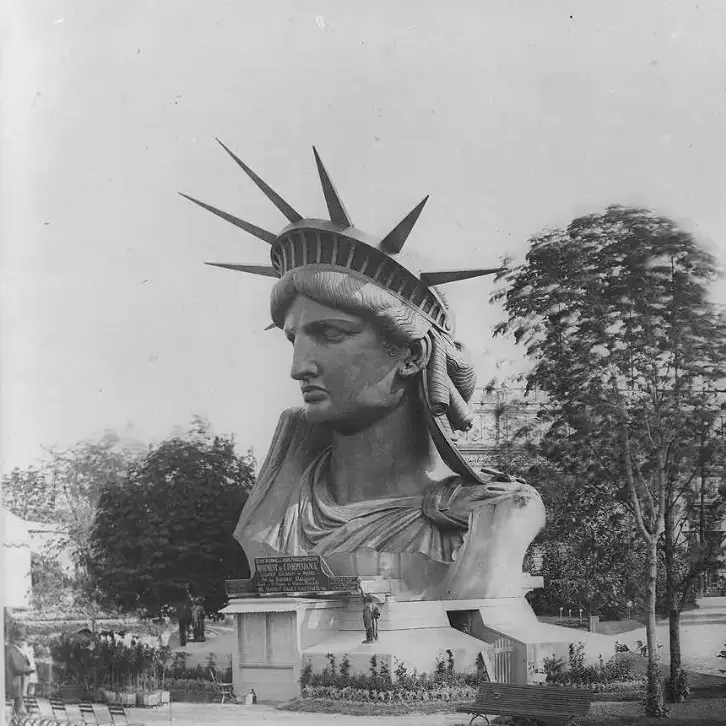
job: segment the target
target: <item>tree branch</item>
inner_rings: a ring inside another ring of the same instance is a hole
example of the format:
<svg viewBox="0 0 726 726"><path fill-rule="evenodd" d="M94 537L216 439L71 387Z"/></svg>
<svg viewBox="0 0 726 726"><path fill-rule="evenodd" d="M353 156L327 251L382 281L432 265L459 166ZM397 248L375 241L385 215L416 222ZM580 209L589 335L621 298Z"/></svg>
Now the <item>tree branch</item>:
<svg viewBox="0 0 726 726"><path fill-rule="evenodd" d="M621 424L621 433L623 449L623 458L626 481L637 526L642 536L646 542L650 544L653 536L647 529L643 516L640 503L636 489L632 468L632 464L629 435L625 424Z"/></svg>

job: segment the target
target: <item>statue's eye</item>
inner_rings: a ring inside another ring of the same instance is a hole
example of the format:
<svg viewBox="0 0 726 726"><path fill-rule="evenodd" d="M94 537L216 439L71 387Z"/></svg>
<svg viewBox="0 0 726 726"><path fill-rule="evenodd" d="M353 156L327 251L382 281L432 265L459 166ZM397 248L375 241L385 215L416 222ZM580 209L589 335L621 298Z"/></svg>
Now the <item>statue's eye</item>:
<svg viewBox="0 0 726 726"><path fill-rule="evenodd" d="M332 326L325 326L322 331L322 334L325 341L333 343L336 342L340 342L346 338L346 333L339 328Z"/></svg>

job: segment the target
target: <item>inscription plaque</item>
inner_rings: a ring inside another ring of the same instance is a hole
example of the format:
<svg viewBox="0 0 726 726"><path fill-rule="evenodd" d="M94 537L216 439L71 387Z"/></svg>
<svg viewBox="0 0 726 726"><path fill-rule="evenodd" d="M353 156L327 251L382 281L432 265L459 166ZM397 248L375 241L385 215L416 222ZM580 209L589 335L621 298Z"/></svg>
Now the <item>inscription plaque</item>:
<svg viewBox="0 0 726 726"><path fill-rule="evenodd" d="M255 594L281 594L345 592L350 593L359 592L359 579L355 577L346 577L334 576L321 556L283 556L255 558L255 575L249 580L227 580L226 585L227 595L231 597Z"/></svg>

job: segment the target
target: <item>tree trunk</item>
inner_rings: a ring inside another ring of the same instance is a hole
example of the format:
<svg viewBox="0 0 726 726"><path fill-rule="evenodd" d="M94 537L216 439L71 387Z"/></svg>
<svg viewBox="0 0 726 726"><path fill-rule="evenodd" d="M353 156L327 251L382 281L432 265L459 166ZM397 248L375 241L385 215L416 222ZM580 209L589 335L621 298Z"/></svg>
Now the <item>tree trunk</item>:
<svg viewBox="0 0 726 726"><path fill-rule="evenodd" d="M670 656L670 678L669 699L673 702L681 702L685 701L685 695L679 685L682 678L681 650L680 641L680 610L669 603L669 634Z"/></svg>
<svg viewBox="0 0 726 726"><path fill-rule="evenodd" d="M680 633L680 616L681 604L679 594L679 583L677 579L675 568L675 517L674 508L671 501L665 514L664 523L664 546L669 625L670 669L669 681L667 691L668 700L672 702L684 702L685 694L681 686L682 681Z"/></svg>
<svg viewBox="0 0 726 726"><path fill-rule="evenodd" d="M648 543L648 553L646 571L646 631L648 650L647 685L645 716L658 717L663 716L663 697L656 634L656 608L657 554L657 539L654 535Z"/></svg>

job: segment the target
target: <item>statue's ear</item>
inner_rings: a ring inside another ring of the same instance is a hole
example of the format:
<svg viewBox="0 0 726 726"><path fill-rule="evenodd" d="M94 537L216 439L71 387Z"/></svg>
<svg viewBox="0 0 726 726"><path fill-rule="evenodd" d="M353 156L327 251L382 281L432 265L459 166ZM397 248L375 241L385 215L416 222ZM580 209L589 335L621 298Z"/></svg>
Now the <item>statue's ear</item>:
<svg viewBox="0 0 726 726"><path fill-rule="evenodd" d="M406 354L400 361L398 372L403 377L410 377L419 373L425 369L430 361L432 349L429 337L425 337L411 344Z"/></svg>

